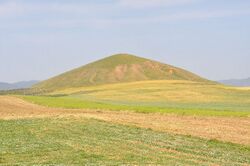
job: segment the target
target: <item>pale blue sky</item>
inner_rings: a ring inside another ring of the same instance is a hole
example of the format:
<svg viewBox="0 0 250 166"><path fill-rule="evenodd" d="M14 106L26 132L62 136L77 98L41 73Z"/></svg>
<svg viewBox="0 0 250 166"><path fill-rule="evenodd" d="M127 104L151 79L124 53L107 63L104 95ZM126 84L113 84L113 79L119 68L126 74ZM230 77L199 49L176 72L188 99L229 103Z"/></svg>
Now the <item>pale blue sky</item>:
<svg viewBox="0 0 250 166"><path fill-rule="evenodd" d="M0 81L12 82L24 80L42 80L109 55L124 52L146 57L184 68L209 79L215 80L231 78L242 78L250 76L250 0L0 0Z"/></svg>

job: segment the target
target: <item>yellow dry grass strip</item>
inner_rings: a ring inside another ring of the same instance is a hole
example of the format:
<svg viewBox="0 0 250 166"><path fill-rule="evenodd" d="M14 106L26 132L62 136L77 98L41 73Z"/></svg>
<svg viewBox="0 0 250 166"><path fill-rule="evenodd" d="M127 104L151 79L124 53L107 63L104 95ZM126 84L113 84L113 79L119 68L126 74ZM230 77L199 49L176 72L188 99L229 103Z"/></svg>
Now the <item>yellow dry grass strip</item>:
<svg viewBox="0 0 250 166"><path fill-rule="evenodd" d="M250 118L234 118L228 117L224 118L218 117L203 117L185 116L171 115L149 114L127 113L122 112L116 113L113 112L111 113L102 112L104 113L86 115L87 116L107 121L112 122L123 124L127 124L134 125L139 127L148 128L159 131L165 131L180 134L196 136L204 138L214 139L231 142L250 145Z"/></svg>
<svg viewBox="0 0 250 166"><path fill-rule="evenodd" d="M117 83L113 84L92 86L84 87L79 87L69 88L52 92L50 95L67 94L76 94L81 95L88 98L88 97L100 100L123 101L128 101L161 102L171 101L174 102L200 102L204 103L213 102L224 102L235 103L237 99L244 103L250 103L249 98L239 95L239 93L250 94L249 88L244 88L228 86L225 86L221 84L203 83L191 81L179 80L155 80L151 81L143 81L124 83Z"/></svg>
<svg viewBox="0 0 250 166"><path fill-rule="evenodd" d="M104 111L96 110L83 110L61 109L55 109L44 107L29 103L20 99L15 97L5 96L0 96L0 119L8 120L8 119L31 118L54 117L64 117L71 116L75 118L79 117L92 118L98 119L114 123L129 125L133 125L144 128L149 128L157 131L170 132L178 134L190 135L205 138L231 142L235 143L242 144L250 145L250 118L248 117L203 117L188 116L172 115L164 115L155 113L153 114L147 114L127 112Z"/></svg>

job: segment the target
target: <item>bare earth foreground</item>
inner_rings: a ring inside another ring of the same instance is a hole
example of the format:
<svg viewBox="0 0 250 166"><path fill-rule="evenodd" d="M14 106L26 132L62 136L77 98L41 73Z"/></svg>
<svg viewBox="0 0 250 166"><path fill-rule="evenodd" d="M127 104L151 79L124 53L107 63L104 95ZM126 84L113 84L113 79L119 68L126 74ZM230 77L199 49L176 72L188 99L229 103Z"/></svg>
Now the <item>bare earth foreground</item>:
<svg viewBox="0 0 250 166"><path fill-rule="evenodd" d="M132 125L143 128L149 128L156 131L169 132L179 134L190 135L208 139L215 139L223 141L247 145L250 145L250 117L213 117L191 116L184 116L169 114L163 114L151 113L145 114L141 113L123 112L108 111L96 110L62 109L57 109L44 107L33 104L22 100L16 97L8 96L0 96L0 119L6 120L15 119L39 118L48 117L71 117L76 118L80 117L97 119L119 124Z"/></svg>

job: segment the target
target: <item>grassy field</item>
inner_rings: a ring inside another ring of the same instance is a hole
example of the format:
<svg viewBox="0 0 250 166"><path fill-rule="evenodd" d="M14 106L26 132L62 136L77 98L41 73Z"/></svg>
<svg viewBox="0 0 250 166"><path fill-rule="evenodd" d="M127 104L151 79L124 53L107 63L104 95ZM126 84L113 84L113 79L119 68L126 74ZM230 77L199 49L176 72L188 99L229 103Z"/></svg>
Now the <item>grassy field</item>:
<svg viewBox="0 0 250 166"><path fill-rule="evenodd" d="M200 108L198 107L196 108L191 105L190 106L185 108L185 105L178 104L175 106L172 102L170 106L156 106L155 102L151 104L153 105L143 105L143 103L131 104L123 104L113 103L102 101L95 101L85 100L80 98L76 98L71 96L63 97L57 97L37 96L21 96L21 98L34 103L37 104L50 107L56 108L79 109L97 109L101 110L124 111L128 111L144 113L168 113L180 115L186 115L209 116L227 116L244 117L248 117L250 116L250 112L244 111L220 110L208 108L206 108L210 106L205 104L205 108Z"/></svg>
<svg viewBox="0 0 250 166"><path fill-rule="evenodd" d="M152 113L138 113L131 111L109 111L101 109L72 109L52 108L41 106L28 102L16 97L10 96L0 96L0 119L7 120L15 119L40 118L59 117L63 117L94 118L99 120L103 120L107 122L120 124L125 125L132 125L143 128L149 128L156 131L165 132L169 132L177 134L190 135L202 138L209 139L216 139L222 141L229 142L246 145L250 145L250 117L226 116L192 116L172 114Z"/></svg>
<svg viewBox="0 0 250 166"><path fill-rule="evenodd" d="M0 165L22 165L47 164L80 165L84 164L103 165L139 164L166 165L250 165L250 130L249 126L250 108L250 90L246 88L234 88L212 83L203 83L188 81L178 81L146 81L130 83L112 84L101 86L93 86L61 90L34 96L0 96Z"/></svg>
<svg viewBox="0 0 250 166"><path fill-rule="evenodd" d="M117 101L121 101L156 102L175 102L190 103L194 102L201 103L211 103L215 102L228 103L233 103L250 104L250 90L246 88L237 88L226 86L220 84L206 83L178 80L159 80L157 81L143 81L128 83L111 84L99 86L95 86L75 88L70 88L63 90L59 91L55 91L49 94L56 95L78 95L83 97L106 100Z"/></svg>
<svg viewBox="0 0 250 166"><path fill-rule="evenodd" d="M59 164L68 165L75 164L79 165L84 164L103 164L107 165L136 164L186 165L250 165L250 151L249 147L230 143L223 143L218 141L202 139L194 137L158 132L148 129L136 128L138 127L108 123L100 120L68 117L69 118L52 118L34 119L12 120L0 120L0 164L17 165L50 164Z"/></svg>
<svg viewBox="0 0 250 166"><path fill-rule="evenodd" d="M43 96L24 96L23 98L34 103L51 107L70 108L87 108L96 109L119 110L128 110L147 113L151 112L170 113L185 115L223 116L250 116L250 90L246 88L242 89L224 86L219 84L204 83L188 81L174 81L146 81L129 83L113 84L102 86L96 86L66 89L47 94Z"/></svg>

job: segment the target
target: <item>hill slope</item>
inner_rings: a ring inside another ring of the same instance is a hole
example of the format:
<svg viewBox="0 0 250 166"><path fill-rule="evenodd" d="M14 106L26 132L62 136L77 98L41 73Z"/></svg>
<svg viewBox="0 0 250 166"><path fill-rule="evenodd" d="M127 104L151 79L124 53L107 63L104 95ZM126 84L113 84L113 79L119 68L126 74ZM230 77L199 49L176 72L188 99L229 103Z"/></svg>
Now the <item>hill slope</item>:
<svg viewBox="0 0 250 166"><path fill-rule="evenodd" d="M129 82L151 80L188 80L202 82L206 82L208 81L192 73L179 68L151 60L127 54L117 54L92 63L88 64L84 66L62 74L48 80L42 82L34 86L34 88L38 88L50 90L55 90L68 88L73 87L77 87L94 85L98 85L114 83Z"/></svg>

